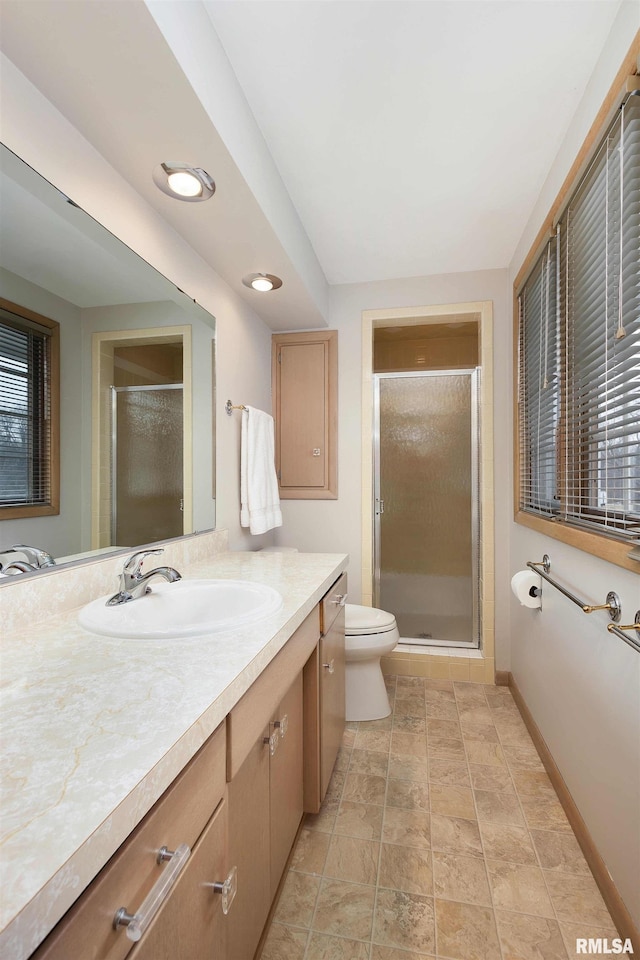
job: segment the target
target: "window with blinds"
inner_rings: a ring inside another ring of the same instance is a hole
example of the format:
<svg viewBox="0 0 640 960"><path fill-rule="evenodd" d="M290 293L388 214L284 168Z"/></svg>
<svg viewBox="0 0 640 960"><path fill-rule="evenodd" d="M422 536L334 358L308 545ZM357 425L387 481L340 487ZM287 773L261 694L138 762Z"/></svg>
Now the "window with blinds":
<svg viewBox="0 0 640 960"><path fill-rule="evenodd" d="M519 293L519 413L520 509L624 540L640 539L640 91L629 95L558 221L556 236L550 240Z"/></svg>
<svg viewBox="0 0 640 960"><path fill-rule="evenodd" d="M53 370L57 352L54 348L58 327L53 321L46 321L47 327L3 308L0 312L0 516L25 516L57 512L55 473L57 458L54 454L54 417L56 409L53 394Z"/></svg>

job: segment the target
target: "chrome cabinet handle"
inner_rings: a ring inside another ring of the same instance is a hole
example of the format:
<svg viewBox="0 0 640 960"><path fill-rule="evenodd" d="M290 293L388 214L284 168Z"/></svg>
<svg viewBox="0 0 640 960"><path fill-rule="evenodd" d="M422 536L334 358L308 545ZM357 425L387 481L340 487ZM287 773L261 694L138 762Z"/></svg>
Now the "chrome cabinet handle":
<svg viewBox="0 0 640 960"><path fill-rule="evenodd" d="M262 739L264 744L269 746L270 755L273 757L277 750L280 737L280 731L276 728L270 736L266 736Z"/></svg>
<svg viewBox="0 0 640 960"><path fill-rule="evenodd" d="M221 894L222 898L222 909L224 916L229 913L237 892L237 866L233 866L224 882L216 882L212 885L215 893Z"/></svg>
<svg viewBox="0 0 640 960"><path fill-rule="evenodd" d="M134 942L139 941L177 880L190 855L191 851L187 844L180 844L175 851L169 851L166 847L162 847L157 856L157 863L166 862L162 873L135 914L131 914L123 907L119 908L114 917L113 925L115 929L125 925L127 937Z"/></svg>
<svg viewBox="0 0 640 960"><path fill-rule="evenodd" d="M281 719L274 721L273 725L279 732L281 738L284 739L288 729L288 715L285 714Z"/></svg>
<svg viewBox="0 0 640 960"><path fill-rule="evenodd" d="M334 674L335 670L335 659L333 658L328 662L330 663L323 663L323 667L327 670L329 674Z"/></svg>
<svg viewBox="0 0 640 960"><path fill-rule="evenodd" d="M334 598L330 602L341 607L345 605L348 597L348 593L343 594L336 594Z"/></svg>

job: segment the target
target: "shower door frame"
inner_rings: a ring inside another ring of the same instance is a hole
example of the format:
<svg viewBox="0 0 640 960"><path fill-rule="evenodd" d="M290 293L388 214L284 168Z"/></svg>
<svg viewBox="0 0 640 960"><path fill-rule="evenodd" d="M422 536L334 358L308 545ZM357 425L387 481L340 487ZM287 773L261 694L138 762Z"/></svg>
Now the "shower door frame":
<svg viewBox="0 0 640 960"><path fill-rule="evenodd" d="M453 647L467 649L480 649L482 645L480 615L480 563L480 420L479 416L481 367L471 368L373 373L373 584L374 606L379 606L381 583L381 515L384 511L384 501L381 497L380 462L380 381L392 379L423 378L441 376L470 376L471 452L471 524L472 528L471 547L472 614L472 639L468 641L455 641L432 638L423 640L414 638L400 638L400 643L418 647Z"/></svg>
<svg viewBox="0 0 640 960"><path fill-rule="evenodd" d="M112 544L116 544L117 518L117 448L118 432L117 427L118 413L117 400L119 394L137 392L171 390L181 390L183 397L183 412L185 400L184 382L168 384L148 384L117 387L112 385L111 389L111 461L110 470L111 492L111 507L110 528ZM181 511L184 515L185 490L184 481L184 466L181 503ZM184 411L181 419L183 432L182 441L182 449L184 458Z"/></svg>

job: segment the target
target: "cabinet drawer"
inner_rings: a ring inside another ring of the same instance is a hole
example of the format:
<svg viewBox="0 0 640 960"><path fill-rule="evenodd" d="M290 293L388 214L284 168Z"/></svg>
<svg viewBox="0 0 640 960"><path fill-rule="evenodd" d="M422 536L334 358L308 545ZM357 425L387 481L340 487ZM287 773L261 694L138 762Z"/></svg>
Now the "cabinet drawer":
<svg viewBox="0 0 640 960"><path fill-rule="evenodd" d="M222 896L213 889L213 883L223 883L228 872L227 851L227 804L223 799L202 833L183 871L147 930L131 954L129 960L176 960L181 957L191 960L222 960L226 955L226 937L227 927L222 908Z"/></svg>
<svg viewBox="0 0 640 960"><path fill-rule="evenodd" d="M320 635L318 609L316 606L274 659L252 685L227 717L227 777L229 781L236 775L264 727L269 723L296 676L302 669L317 644Z"/></svg>
<svg viewBox="0 0 640 960"><path fill-rule="evenodd" d="M339 578L323 598L320 605L321 617L320 627L322 635L328 633L336 617L343 607L346 602L347 592L347 575L345 571Z"/></svg>
<svg viewBox="0 0 640 960"><path fill-rule="evenodd" d="M218 728L98 875L75 906L71 908L33 956L32 960L67 960L78 957L88 960L122 960L135 945L127 938L125 928L113 929L113 918L122 906L131 914L136 911L158 878L162 869L157 860L158 851L165 845L171 852L184 843L192 848L225 792L225 758L226 738L224 722Z"/></svg>

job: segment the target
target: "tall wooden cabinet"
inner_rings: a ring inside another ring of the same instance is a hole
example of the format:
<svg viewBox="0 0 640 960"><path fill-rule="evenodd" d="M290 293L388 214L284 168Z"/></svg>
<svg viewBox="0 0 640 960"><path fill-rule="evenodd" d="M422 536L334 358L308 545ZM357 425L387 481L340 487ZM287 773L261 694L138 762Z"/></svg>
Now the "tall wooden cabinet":
<svg viewBox="0 0 640 960"><path fill-rule="evenodd" d="M281 499L337 499L337 331L319 331L314 332L274 334L272 338L272 389L275 426L276 465Z"/></svg>

